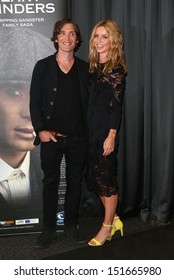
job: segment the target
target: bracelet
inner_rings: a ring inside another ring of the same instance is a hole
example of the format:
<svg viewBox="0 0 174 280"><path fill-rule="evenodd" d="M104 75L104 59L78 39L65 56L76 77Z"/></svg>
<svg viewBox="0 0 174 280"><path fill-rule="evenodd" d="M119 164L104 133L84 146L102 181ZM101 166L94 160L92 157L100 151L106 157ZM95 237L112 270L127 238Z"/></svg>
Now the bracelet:
<svg viewBox="0 0 174 280"><path fill-rule="evenodd" d="M110 133L111 132L116 135L117 131L115 130L110 129Z"/></svg>

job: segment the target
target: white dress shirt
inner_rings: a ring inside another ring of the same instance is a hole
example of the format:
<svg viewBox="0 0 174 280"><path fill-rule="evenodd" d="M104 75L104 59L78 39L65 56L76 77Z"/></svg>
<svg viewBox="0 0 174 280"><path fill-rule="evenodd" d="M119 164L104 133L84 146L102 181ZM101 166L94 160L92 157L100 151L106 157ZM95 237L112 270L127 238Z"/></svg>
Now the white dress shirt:
<svg viewBox="0 0 174 280"><path fill-rule="evenodd" d="M17 168L13 168L1 159L0 160L0 192L5 199L6 200L11 204L15 205L19 205L24 204L30 199L31 195L29 175L30 156L30 152L27 152L27 153L21 165Z"/></svg>

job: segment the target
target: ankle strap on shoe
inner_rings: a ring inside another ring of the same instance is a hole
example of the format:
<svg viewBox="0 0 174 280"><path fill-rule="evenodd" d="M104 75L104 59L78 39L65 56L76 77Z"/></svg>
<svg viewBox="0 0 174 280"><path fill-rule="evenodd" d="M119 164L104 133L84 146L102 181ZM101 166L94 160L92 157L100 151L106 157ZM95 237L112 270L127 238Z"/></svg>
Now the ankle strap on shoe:
<svg viewBox="0 0 174 280"><path fill-rule="evenodd" d="M103 224L104 227L112 228L114 226L111 224L109 225L104 223Z"/></svg>

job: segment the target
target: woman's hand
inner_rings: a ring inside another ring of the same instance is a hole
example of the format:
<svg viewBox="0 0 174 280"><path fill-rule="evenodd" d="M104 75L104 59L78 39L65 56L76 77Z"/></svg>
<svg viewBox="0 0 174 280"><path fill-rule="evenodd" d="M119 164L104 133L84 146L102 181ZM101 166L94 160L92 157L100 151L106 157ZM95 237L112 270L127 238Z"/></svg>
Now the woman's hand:
<svg viewBox="0 0 174 280"><path fill-rule="evenodd" d="M50 131L44 130L45 131L41 131L37 134L39 134L39 139L40 137L41 142L48 142L52 140L52 141L57 142L57 140L54 136Z"/></svg>
<svg viewBox="0 0 174 280"><path fill-rule="evenodd" d="M103 151L104 149L103 156L107 156L114 151L115 145L116 130L112 129L110 129L108 136L105 140L103 146Z"/></svg>

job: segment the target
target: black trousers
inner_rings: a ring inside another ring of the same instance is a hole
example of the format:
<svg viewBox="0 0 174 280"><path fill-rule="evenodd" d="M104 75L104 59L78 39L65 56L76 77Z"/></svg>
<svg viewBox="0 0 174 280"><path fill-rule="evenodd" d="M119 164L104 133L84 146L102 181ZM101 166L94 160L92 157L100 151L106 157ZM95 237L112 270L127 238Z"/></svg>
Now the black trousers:
<svg viewBox="0 0 174 280"><path fill-rule="evenodd" d="M41 166L44 173L43 186L43 224L44 228L56 229L56 218L58 202L58 188L60 180L60 168L63 155L65 156L66 168L66 189L64 209L65 219L65 225L69 225L77 223L79 206L81 191L81 184L85 162L86 150L86 146L87 146L85 138L69 137L57 137L57 142L49 141L51 142L41 142Z"/></svg>

